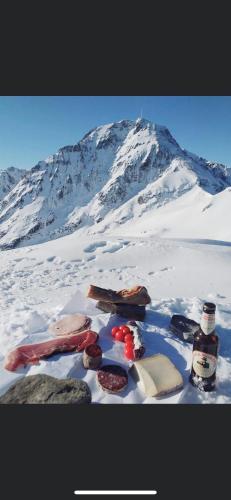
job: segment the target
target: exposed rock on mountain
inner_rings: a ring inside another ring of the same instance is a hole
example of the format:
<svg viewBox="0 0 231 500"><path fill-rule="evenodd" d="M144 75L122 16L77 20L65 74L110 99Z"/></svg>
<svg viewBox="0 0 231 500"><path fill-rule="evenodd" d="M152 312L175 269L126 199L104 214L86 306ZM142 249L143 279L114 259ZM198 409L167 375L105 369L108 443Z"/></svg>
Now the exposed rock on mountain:
<svg viewBox="0 0 231 500"><path fill-rule="evenodd" d="M12 189L26 173L27 171L22 169L18 169L14 167L10 167L5 170L0 171L0 203L2 202L1 201Z"/></svg>

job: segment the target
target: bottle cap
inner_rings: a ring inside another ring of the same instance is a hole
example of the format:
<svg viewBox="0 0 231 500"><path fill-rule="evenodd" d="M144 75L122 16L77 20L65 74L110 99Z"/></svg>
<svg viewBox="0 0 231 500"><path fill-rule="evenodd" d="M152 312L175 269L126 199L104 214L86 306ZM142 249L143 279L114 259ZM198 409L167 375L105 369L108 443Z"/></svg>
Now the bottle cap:
<svg viewBox="0 0 231 500"><path fill-rule="evenodd" d="M216 306L214 303L206 302L205 302L203 306L203 311L209 314L213 314L215 312Z"/></svg>

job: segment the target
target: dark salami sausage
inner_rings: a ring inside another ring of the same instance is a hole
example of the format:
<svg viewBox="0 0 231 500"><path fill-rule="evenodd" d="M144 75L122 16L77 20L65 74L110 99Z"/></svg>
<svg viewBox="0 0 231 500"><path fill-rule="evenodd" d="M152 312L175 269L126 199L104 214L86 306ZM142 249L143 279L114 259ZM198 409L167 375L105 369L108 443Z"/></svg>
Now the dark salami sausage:
<svg viewBox="0 0 231 500"><path fill-rule="evenodd" d="M123 390L127 386L128 380L128 376L126 370L119 365L106 365L97 371L97 379L100 386L106 392L114 394Z"/></svg>

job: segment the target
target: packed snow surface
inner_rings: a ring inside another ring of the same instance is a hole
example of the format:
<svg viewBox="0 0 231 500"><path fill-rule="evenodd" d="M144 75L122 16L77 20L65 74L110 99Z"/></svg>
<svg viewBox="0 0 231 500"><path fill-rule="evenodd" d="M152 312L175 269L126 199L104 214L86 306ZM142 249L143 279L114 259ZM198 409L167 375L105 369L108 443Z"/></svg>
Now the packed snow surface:
<svg viewBox="0 0 231 500"><path fill-rule="evenodd" d="M164 239L151 234L151 227L147 220L146 227L147 234L133 235L117 234L92 235L75 233L50 242L2 252L0 262L0 394L4 393L20 377L38 373L45 373L60 378L71 377L82 378L90 385L94 403L145 403L152 404L175 403L231 403L231 303L230 294L231 238L224 240L212 240L208 237L201 239ZM11 373L3 368L4 358L8 351L20 344L41 342L53 337L47 329L51 323L70 314L81 312L88 314L92 319L92 329L99 333L99 343L103 350L103 363L119 363L128 369L129 365L123 355L123 344L113 341L110 332L112 326L127 322L118 316L102 313L95 308L95 301L86 298L87 288L91 284L118 290L140 284L146 286L151 297L152 301L147 310L145 322L140 323L146 347L146 355L162 353L170 358L182 374L184 381L184 386L182 390L160 398L146 398L129 375L128 389L118 395L110 395L103 392L97 385L95 371L82 368L82 353L70 353L56 355L33 366ZM199 322L203 303L206 299L216 303L216 327L220 340L220 348L217 372L217 390L213 393L202 393L187 383L191 365L192 346L176 338L169 330L169 324L172 314L182 314Z"/></svg>

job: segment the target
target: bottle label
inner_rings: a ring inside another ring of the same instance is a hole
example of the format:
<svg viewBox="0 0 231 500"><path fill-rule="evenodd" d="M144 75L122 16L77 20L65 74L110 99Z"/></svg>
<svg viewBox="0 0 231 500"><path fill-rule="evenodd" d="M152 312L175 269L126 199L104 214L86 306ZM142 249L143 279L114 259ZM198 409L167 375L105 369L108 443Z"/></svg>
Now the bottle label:
<svg viewBox="0 0 231 500"><path fill-rule="evenodd" d="M205 335L208 335L214 331L215 327L215 314L208 314L204 312L203 312L200 326L202 330Z"/></svg>
<svg viewBox="0 0 231 500"><path fill-rule="evenodd" d="M195 350L194 352L193 350L193 360L192 365L195 372L198 376L204 378L208 378L212 376L215 373L217 364L217 358L214 356L210 354Z"/></svg>

